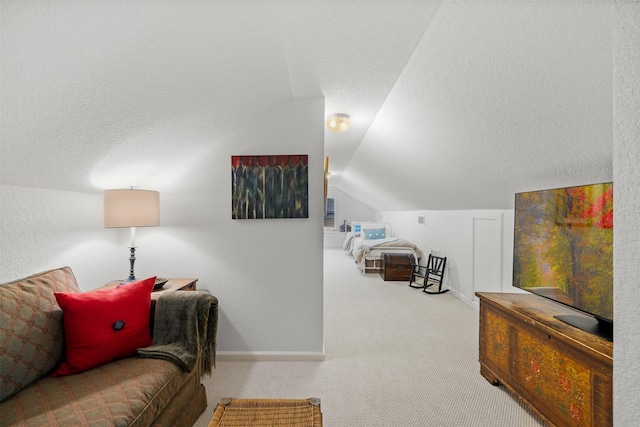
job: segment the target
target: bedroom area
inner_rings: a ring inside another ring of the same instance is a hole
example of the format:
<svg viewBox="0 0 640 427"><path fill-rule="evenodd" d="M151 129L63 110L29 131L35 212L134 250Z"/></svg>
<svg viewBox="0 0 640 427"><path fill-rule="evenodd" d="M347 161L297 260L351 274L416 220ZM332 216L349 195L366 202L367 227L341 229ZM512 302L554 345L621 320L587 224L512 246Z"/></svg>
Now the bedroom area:
<svg viewBox="0 0 640 427"><path fill-rule="evenodd" d="M328 197L333 199L335 222L339 227L324 227L324 249L338 249L353 266L354 274L364 274L368 277L380 277L379 267L372 266L374 262L378 262L385 251L398 251L419 258L419 265L425 265L430 253L447 258L442 287L462 301L477 307L475 292L520 292L512 286L513 209L489 210L451 210L375 211L338 189L329 187ZM356 226L363 224L367 227L384 227L385 237L392 241L373 248L368 254L371 265L364 270L364 250L361 245L371 241L357 235ZM390 250L387 245L393 245Z"/></svg>

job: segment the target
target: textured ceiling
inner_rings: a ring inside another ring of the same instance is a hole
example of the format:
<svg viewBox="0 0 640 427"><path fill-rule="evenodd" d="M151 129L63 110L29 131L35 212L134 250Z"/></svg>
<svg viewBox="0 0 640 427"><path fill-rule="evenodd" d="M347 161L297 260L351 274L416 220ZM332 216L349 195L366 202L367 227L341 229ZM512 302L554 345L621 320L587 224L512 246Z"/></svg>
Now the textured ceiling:
<svg viewBox="0 0 640 427"><path fill-rule="evenodd" d="M512 208L515 192L608 181L612 179L613 122L612 47L611 3L605 2L534 2L446 2L442 5L364 139L359 146L338 185L345 193L356 194L380 210ZM386 172L373 175L374 170Z"/></svg>
<svg viewBox="0 0 640 427"><path fill-rule="evenodd" d="M147 1L27 2L2 0L1 59L2 130L0 179L3 184L93 192L109 186L128 186L204 146L215 143L242 125L293 98L325 96L326 113L342 112L352 115L352 127L344 133L325 132L325 151L331 160L331 185L380 210L509 207L515 190L611 179L612 113L610 2L539 1L223 1ZM113 182L113 176L126 176L126 182Z"/></svg>

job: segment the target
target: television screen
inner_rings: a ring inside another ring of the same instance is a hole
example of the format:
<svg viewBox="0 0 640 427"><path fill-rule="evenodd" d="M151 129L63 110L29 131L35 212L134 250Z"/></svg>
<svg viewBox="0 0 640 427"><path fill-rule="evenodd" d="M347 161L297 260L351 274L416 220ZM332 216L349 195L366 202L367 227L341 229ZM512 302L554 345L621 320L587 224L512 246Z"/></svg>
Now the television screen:
<svg viewBox="0 0 640 427"><path fill-rule="evenodd" d="M613 319L613 183L595 184L546 190L517 193L515 197L513 284L517 287L556 301L594 316L598 321L608 323L611 328Z"/></svg>

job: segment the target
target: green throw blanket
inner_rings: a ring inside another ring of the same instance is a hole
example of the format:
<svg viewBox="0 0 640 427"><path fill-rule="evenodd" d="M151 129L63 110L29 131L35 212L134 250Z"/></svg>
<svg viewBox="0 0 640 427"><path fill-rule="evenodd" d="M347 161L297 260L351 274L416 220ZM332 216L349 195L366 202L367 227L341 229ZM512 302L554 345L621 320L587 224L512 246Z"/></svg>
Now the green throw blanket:
<svg viewBox="0 0 640 427"><path fill-rule="evenodd" d="M176 291L161 296L156 302L153 336L153 344L149 347L138 349L138 356L148 358L157 358L171 361L189 373L195 366L200 354L200 375L210 374L215 366L215 353L218 313L217 308L218 302L217 298L206 292L198 291Z"/></svg>

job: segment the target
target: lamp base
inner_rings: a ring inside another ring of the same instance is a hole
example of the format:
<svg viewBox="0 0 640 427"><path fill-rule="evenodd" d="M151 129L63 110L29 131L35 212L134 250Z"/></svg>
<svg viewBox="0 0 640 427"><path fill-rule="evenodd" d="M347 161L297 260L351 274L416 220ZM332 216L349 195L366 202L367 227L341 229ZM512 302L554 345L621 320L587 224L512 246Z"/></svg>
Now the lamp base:
<svg viewBox="0 0 640 427"><path fill-rule="evenodd" d="M129 259L130 263L130 273L128 279L125 281L128 282L134 281L136 280L134 272L134 264L136 259L135 255L135 251L136 247L130 247L130 255Z"/></svg>

